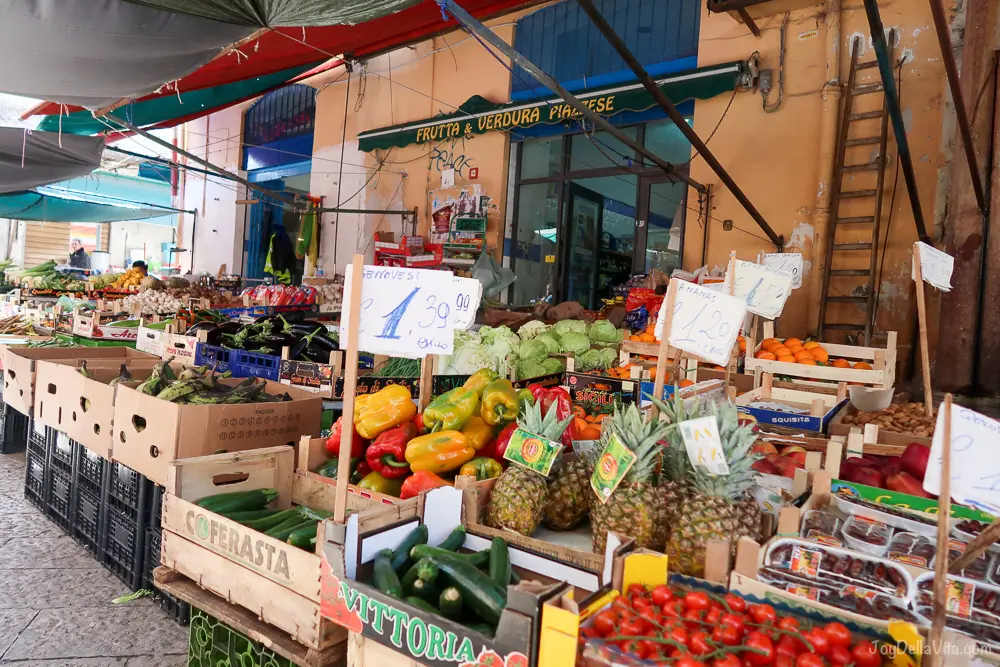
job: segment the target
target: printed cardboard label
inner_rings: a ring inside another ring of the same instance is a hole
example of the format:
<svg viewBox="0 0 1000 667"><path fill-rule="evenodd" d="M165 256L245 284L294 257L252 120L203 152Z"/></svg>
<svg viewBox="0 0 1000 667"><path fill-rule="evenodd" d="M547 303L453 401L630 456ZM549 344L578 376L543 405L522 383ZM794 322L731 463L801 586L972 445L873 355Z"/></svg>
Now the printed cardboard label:
<svg viewBox="0 0 1000 667"><path fill-rule="evenodd" d="M923 568L927 568L929 565L927 559L910 554L898 552L889 552L887 556L888 559L894 561Z"/></svg>
<svg viewBox="0 0 1000 667"><path fill-rule="evenodd" d="M851 585L844 587L844 593L866 600L873 601L879 594L875 591L860 587Z"/></svg>
<svg viewBox="0 0 1000 667"><path fill-rule="evenodd" d="M791 594L807 598L815 601L819 601L823 592L818 588L799 585L790 584L786 586L786 590Z"/></svg>
<svg viewBox="0 0 1000 667"><path fill-rule="evenodd" d="M530 433L521 429L516 429L512 435L503 458L547 477L554 463L563 447L561 443L547 440L538 435Z"/></svg>
<svg viewBox="0 0 1000 667"><path fill-rule="evenodd" d="M333 385L332 372L333 368L329 365L310 362L283 360L280 369L280 383L296 387L315 393L329 395L332 391Z"/></svg>
<svg viewBox="0 0 1000 667"><path fill-rule="evenodd" d="M830 546L836 547L840 547L843 545L842 541L835 537L820 531L816 529L812 529L807 532L805 539Z"/></svg>
<svg viewBox="0 0 1000 667"><path fill-rule="evenodd" d="M587 415L611 414L616 404L629 404L635 400L635 392L636 382L626 381L575 373L566 373L566 382L573 405L581 407Z"/></svg>
<svg viewBox="0 0 1000 667"><path fill-rule="evenodd" d="M620 439L616 434L612 433L591 477L591 486L600 501L605 504L638 458Z"/></svg>
<svg viewBox="0 0 1000 667"><path fill-rule="evenodd" d="M824 553L818 550L808 549L797 545L793 547L790 565L792 571L814 579L818 574Z"/></svg>
<svg viewBox="0 0 1000 667"><path fill-rule="evenodd" d="M955 580L949 580L947 586L947 591L946 610L948 614L967 618L971 616L972 604L976 588L974 584Z"/></svg>

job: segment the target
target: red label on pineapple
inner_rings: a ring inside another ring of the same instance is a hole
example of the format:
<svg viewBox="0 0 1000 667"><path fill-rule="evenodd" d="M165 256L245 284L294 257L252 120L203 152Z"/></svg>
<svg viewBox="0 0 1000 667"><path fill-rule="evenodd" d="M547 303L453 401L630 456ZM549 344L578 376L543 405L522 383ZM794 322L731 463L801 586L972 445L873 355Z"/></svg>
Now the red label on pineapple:
<svg viewBox="0 0 1000 667"><path fill-rule="evenodd" d="M818 574L823 555L821 551L809 549L799 546L794 546L792 552L790 564L791 571L810 577L816 577Z"/></svg>
<svg viewBox="0 0 1000 667"><path fill-rule="evenodd" d="M819 601L822 593L821 589L806 586L790 584L786 586L786 590L791 594L807 598L815 601Z"/></svg>
<svg viewBox="0 0 1000 667"><path fill-rule="evenodd" d="M910 554L899 552L889 552L887 556L889 560L924 568L928 567L928 561L924 558Z"/></svg>
<svg viewBox="0 0 1000 667"><path fill-rule="evenodd" d="M975 585L970 583L953 580L949 580L947 586L947 594L946 609L947 613L965 618L971 617L972 606L975 590Z"/></svg>
<svg viewBox="0 0 1000 667"><path fill-rule="evenodd" d="M816 529L813 529L808 531L805 537L808 540L835 547L841 547L843 543L837 538Z"/></svg>

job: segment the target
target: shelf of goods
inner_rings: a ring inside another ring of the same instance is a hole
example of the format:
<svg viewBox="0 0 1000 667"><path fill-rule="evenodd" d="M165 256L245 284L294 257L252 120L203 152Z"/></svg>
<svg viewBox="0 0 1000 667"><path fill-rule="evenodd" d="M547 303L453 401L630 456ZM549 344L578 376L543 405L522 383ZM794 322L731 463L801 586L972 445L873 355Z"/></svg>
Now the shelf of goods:
<svg viewBox="0 0 1000 667"><path fill-rule="evenodd" d="M375 246L375 264L382 266L404 266L414 268L427 268L441 265L443 256L443 249L441 244L426 243L424 237L418 236L403 236L400 242L395 242L393 234L380 233L376 235Z"/></svg>

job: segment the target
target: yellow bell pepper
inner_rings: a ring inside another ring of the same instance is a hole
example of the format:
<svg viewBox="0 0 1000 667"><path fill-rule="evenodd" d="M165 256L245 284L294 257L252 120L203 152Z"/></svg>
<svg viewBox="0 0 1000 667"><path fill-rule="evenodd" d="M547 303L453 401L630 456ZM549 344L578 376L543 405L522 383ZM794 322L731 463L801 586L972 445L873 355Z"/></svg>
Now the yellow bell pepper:
<svg viewBox="0 0 1000 667"><path fill-rule="evenodd" d="M475 451L468 442L465 435L459 431L450 430L436 432L415 438L408 443L405 452L405 457L413 472L428 471L437 474L456 470L475 456Z"/></svg>
<svg viewBox="0 0 1000 667"><path fill-rule="evenodd" d="M467 389L473 389L481 396L487 385L498 378L498 374L491 369L483 368L471 375L462 386Z"/></svg>
<svg viewBox="0 0 1000 667"><path fill-rule="evenodd" d="M383 432L413 419L417 411L411 395L407 388L401 385L390 385L374 394L355 398L354 419L355 428L360 435L368 440L373 439Z"/></svg>
<svg viewBox="0 0 1000 667"><path fill-rule="evenodd" d="M423 421L424 427L432 431L451 430L460 430L468 420L480 410L480 397L477 391L463 387L458 387L434 399L423 412Z"/></svg>
<svg viewBox="0 0 1000 667"><path fill-rule="evenodd" d="M477 452L481 451L494 437L494 427L486 423L481 416L472 416L462 428L461 432L465 435L468 442L473 448Z"/></svg>

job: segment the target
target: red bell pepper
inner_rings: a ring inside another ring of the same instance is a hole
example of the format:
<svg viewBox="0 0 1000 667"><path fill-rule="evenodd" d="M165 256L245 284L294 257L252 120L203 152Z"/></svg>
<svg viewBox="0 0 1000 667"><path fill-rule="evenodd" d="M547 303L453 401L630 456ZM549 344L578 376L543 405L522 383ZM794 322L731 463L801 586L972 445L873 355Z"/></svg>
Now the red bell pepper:
<svg viewBox="0 0 1000 667"><path fill-rule="evenodd" d="M412 422L416 428L418 435L423 434L426 430L423 419L423 414L418 412L413 419Z"/></svg>
<svg viewBox="0 0 1000 667"><path fill-rule="evenodd" d="M415 473L409 477L403 482L400 494L400 499L405 499L416 497L421 492L451 484L432 472L424 470Z"/></svg>
<svg viewBox="0 0 1000 667"><path fill-rule="evenodd" d="M492 445L487 445L483 450L479 452L479 456L489 456L502 463L506 463L504 455L510 440L514 432L518 427L516 420L504 427L497 436L493 445L492 451L488 451Z"/></svg>
<svg viewBox="0 0 1000 667"><path fill-rule="evenodd" d="M547 388L537 384L531 384L527 388L535 398L536 403L541 403L543 417L547 415L550 407L555 406L557 420L561 421L567 418L572 413L572 400L570 394L564 388L557 386ZM573 441L571 429L567 428L562 434L561 441L567 451L571 450Z"/></svg>
<svg viewBox="0 0 1000 667"><path fill-rule="evenodd" d="M405 452L406 444L417 435L416 426L410 421L380 433L365 452L365 458L372 470L389 479L404 477L410 473L410 467L405 458Z"/></svg>
<svg viewBox="0 0 1000 667"><path fill-rule="evenodd" d="M331 435L324 446L329 455L339 457L340 453L340 445L342 430L342 423L343 417L339 417L334 424ZM350 458L364 457L367 440L360 435L357 430L353 430Z"/></svg>

